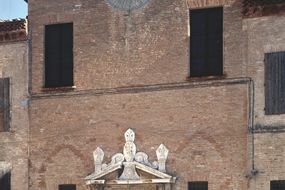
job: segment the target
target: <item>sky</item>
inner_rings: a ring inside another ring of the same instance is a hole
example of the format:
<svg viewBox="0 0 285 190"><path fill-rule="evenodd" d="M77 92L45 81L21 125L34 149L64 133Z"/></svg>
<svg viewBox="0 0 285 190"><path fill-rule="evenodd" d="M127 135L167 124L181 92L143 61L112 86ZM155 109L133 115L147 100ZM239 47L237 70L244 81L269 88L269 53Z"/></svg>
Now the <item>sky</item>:
<svg viewBox="0 0 285 190"><path fill-rule="evenodd" d="M27 15L27 3L23 0L0 0L0 19L2 20L6 20L18 18L25 18Z"/></svg>

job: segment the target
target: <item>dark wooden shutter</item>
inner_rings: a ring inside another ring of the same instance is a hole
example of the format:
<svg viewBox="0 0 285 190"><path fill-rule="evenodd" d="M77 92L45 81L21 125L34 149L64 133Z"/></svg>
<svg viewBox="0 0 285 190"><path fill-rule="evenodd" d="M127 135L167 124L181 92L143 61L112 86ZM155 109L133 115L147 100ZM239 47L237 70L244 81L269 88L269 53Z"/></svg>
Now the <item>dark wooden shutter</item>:
<svg viewBox="0 0 285 190"><path fill-rule="evenodd" d="M0 125L0 131L9 131L10 129L10 79L8 78L4 78L0 79L0 118L1 116L0 120L3 121Z"/></svg>
<svg viewBox="0 0 285 190"><path fill-rule="evenodd" d="M285 52L275 52L273 53L269 53L265 54L265 114L278 114L285 113Z"/></svg>
<svg viewBox="0 0 285 190"><path fill-rule="evenodd" d="M270 184L270 190L285 190L285 180L278 180L274 181L271 181Z"/></svg>
<svg viewBox="0 0 285 190"><path fill-rule="evenodd" d="M12 173L8 172L6 173L2 176L0 178L0 189L3 190L11 190L11 174Z"/></svg>
<svg viewBox="0 0 285 190"><path fill-rule="evenodd" d="M190 58L190 77L213 76L218 76L223 74L223 7L218 8L202 9L194 10L190 10Z"/></svg>
<svg viewBox="0 0 285 190"><path fill-rule="evenodd" d="M61 69L62 73L61 78L62 86L73 86L73 25L71 24L66 24L62 26L61 35L61 61L62 59Z"/></svg>
<svg viewBox="0 0 285 190"><path fill-rule="evenodd" d="M208 182L202 181L198 181L200 182L189 182L188 185L188 190L208 190Z"/></svg>
<svg viewBox="0 0 285 190"><path fill-rule="evenodd" d="M67 23L65 24L46 25L45 30L45 87L56 87L73 86L73 23Z"/></svg>
<svg viewBox="0 0 285 190"><path fill-rule="evenodd" d="M62 185L59 185L59 190L76 190L76 185L72 184L66 184Z"/></svg>

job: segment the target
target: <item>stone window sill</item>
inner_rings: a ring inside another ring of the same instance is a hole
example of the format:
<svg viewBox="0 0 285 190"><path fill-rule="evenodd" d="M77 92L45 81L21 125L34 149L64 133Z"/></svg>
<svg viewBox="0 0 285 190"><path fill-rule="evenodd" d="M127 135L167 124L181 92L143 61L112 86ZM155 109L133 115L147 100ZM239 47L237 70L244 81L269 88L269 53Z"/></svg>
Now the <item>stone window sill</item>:
<svg viewBox="0 0 285 190"><path fill-rule="evenodd" d="M55 92L67 92L74 91L76 88L76 86L67 86L65 87L46 87L42 88L42 89L41 91L46 93Z"/></svg>
<svg viewBox="0 0 285 190"><path fill-rule="evenodd" d="M194 77L189 76L185 79L190 82L202 81L215 80L219 80L226 79L227 76L225 75L221 75L219 76L210 76Z"/></svg>

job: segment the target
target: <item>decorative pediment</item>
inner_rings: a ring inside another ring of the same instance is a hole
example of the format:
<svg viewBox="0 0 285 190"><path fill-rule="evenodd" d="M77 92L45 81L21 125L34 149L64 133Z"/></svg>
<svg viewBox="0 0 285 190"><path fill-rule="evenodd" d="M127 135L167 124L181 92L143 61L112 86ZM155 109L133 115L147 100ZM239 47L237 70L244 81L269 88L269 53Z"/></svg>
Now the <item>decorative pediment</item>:
<svg viewBox="0 0 285 190"><path fill-rule="evenodd" d="M132 129L128 129L125 133L125 140L126 142L123 149L123 153L118 153L113 156L110 163L108 164L103 163L104 157L104 151L99 147L93 152L95 171L90 175L85 178L86 184L88 185L121 184L145 184L143 183L166 184L175 183L176 178L171 176L166 173L166 163L169 151L165 145L161 144L156 151L157 161L150 162L147 154L143 152L136 152L136 146L134 142L135 138L135 134ZM107 178L108 175L114 174L118 174L113 177L113 179ZM140 174L145 173L149 178L144 177Z"/></svg>

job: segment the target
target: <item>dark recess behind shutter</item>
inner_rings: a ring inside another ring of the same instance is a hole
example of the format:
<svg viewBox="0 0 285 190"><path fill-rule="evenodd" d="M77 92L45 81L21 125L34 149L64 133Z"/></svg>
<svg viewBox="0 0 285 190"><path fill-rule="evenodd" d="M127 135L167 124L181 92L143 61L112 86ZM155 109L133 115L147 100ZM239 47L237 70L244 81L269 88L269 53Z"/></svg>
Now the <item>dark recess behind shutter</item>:
<svg viewBox="0 0 285 190"><path fill-rule="evenodd" d="M285 52L275 52L273 53L266 53L265 56L265 114L269 115L270 114L278 114L285 113Z"/></svg>
<svg viewBox="0 0 285 190"><path fill-rule="evenodd" d="M73 25L71 24L66 24L63 28L62 26L61 35L61 51L62 49L61 56L62 54L61 61L62 59L61 69L62 73L61 78L62 86L73 86Z"/></svg>
<svg viewBox="0 0 285 190"><path fill-rule="evenodd" d="M213 76L218 76L223 75L223 10L222 6L217 8L202 9L194 10L190 10L190 47L190 77Z"/></svg>
<svg viewBox="0 0 285 190"><path fill-rule="evenodd" d="M45 30L45 87L58 87L73 86L73 23L67 23L65 24L46 25Z"/></svg>
<svg viewBox="0 0 285 190"><path fill-rule="evenodd" d="M8 172L6 173L1 177L0 178L0 189L3 190L11 190L11 174L12 173Z"/></svg>
<svg viewBox="0 0 285 190"><path fill-rule="evenodd" d="M76 190L76 185L72 184L66 184L62 185L59 185L59 190Z"/></svg>
<svg viewBox="0 0 285 190"><path fill-rule="evenodd" d="M1 108L0 114L2 118L0 120L4 121L3 122L0 126L2 126L0 130L0 131L4 131L6 132L10 130L10 79L8 78L4 78L0 79L0 110Z"/></svg>
<svg viewBox="0 0 285 190"><path fill-rule="evenodd" d="M277 181L271 181L270 184L270 190L285 190L285 180L281 180Z"/></svg>
<svg viewBox="0 0 285 190"><path fill-rule="evenodd" d="M188 185L188 190L208 190L208 182L200 181L198 182L189 182Z"/></svg>

